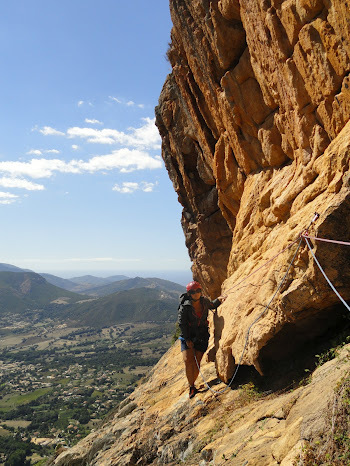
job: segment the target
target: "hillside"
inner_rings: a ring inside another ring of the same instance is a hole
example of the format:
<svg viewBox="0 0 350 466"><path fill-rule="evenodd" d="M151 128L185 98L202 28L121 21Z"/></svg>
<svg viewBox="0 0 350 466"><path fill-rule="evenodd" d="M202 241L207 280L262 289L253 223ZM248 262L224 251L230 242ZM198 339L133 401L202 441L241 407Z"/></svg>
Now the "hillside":
<svg viewBox="0 0 350 466"><path fill-rule="evenodd" d="M38 309L46 306L55 301L62 302L75 302L85 298L78 294L67 291L50 284L41 276L32 272L0 272L0 314L9 313L22 312L28 309Z"/></svg>
<svg viewBox="0 0 350 466"><path fill-rule="evenodd" d="M97 286L98 285L103 285L110 282L111 281L107 278L98 277L91 275L83 275L85 276L73 277L70 280L78 284L85 285L89 285L89 286L93 285Z"/></svg>
<svg viewBox="0 0 350 466"><path fill-rule="evenodd" d="M175 321L177 314L178 298L183 289L180 285L164 280L155 278L147 279L140 278L124 280L120 287L117 282L110 284L111 288L102 287L101 297L91 298L51 284L41 275L30 272L17 272L0 272L0 313L18 313L26 310L45 309L46 314L68 322L73 322L78 325L87 325L100 327L127 322L141 322L150 321L154 322ZM53 276L49 276L53 282L59 284L69 285L69 281ZM123 291L113 292L114 287Z"/></svg>
<svg viewBox="0 0 350 466"><path fill-rule="evenodd" d="M174 322L177 316L178 299L179 293L170 292L159 289L142 287L118 292L107 296L77 304L68 307L61 315L70 320L79 322L79 325L85 325L101 327L125 322L129 323L150 321L155 322L169 321Z"/></svg>
<svg viewBox="0 0 350 466"><path fill-rule="evenodd" d="M66 290L71 291L78 287L77 283L72 281L71 280L62 278L51 274L45 273L40 273L41 276L49 283L56 286Z"/></svg>
<svg viewBox="0 0 350 466"><path fill-rule="evenodd" d="M10 264L0 263L0 272L33 272L30 270L24 269L14 266Z"/></svg>
<svg viewBox="0 0 350 466"><path fill-rule="evenodd" d="M131 289L147 287L152 288L164 290L164 291L175 292L179 295L184 291L184 287L178 284L165 280L157 278L148 278L136 277L134 278L124 279L111 283L107 285L94 288L92 288L86 291L86 294L94 296L104 296L120 291L131 290Z"/></svg>
<svg viewBox="0 0 350 466"><path fill-rule="evenodd" d="M70 280L80 285L85 286L88 288L93 286L97 287L98 286L102 286L112 282L127 279L128 277L124 275L117 275L109 277L98 277L91 275L83 275L85 276L76 277L72 277Z"/></svg>

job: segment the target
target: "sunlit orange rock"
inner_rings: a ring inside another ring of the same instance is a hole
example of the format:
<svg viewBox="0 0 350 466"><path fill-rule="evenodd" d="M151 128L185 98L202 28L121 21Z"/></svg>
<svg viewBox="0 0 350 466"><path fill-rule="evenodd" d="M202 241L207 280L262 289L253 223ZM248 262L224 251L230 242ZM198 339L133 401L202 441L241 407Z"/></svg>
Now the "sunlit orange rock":
<svg viewBox="0 0 350 466"><path fill-rule="evenodd" d="M220 341L212 341L211 359L215 357L218 374L227 381L245 349L241 364L252 365L262 374L264 365L290 338L301 343L310 338L305 329L313 325L313 336L320 334L332 324L331 309L338 301L312 260L304 242L298 252L294 265L281 291L264 315L253 327L246 341L248 329L268 303L297 247L292 247L240 287L234 286L297 238L310 222L316 210L321 214L314 226L314 234L349 240L348 199L349 190L350 92L350 10L343 1L325 2L318 0L250 0L236 1L172 0L170 4L173 26L168 56L173 69L164 86L156 111L157 123L163 142L163 158L183 208L182 223L195 279L199 280L212 298L225 291L229 297L219 311ZM348 249L316 243L315 251L346 299L350 299L349 254Z"/></svg>

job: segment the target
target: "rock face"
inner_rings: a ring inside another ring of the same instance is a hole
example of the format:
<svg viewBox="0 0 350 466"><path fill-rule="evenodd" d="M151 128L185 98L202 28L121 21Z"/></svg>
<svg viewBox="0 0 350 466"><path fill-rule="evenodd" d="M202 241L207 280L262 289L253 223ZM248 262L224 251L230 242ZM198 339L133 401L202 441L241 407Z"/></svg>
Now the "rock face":
<svg viewBox="0 0 350 466"><path fill-rule="evenodd" d="M62 453L49 464L56 466L93 466L172 465L185 464L189 466L207 465L224 466L270 466L274 465L291 466L298 464L317 464L298 460L316 440L322 448L332 441L331 422L335 417L335 407L341 403L333 389L342 384L344 376L349 373L349 344L340 351L338 357L317 368L307 384L296 389L268 395L254 392L251 385L247 384L240 389L224 391L218 398L204 388L190 401L178 342L161 360L154 369L148 381L135 390L103 424L97 431L92 433L72 448ZM225 389L225 383L218 384L212 363L203 364L203 375L217 392Z"/></svg>
<svg viewBox="0 0 350 466"><path fill-rule="evenodd" d="M339 301L319 271L303 240L287 279L261 319L248 331L275 292L297 248L296 243L266 266L262 266L291 243L309 225L315 211L321 215L309 234L347 241L349 236L350 74L350 4L343 0L212 0L170 0L173 25L168 55L173 70L165 82L156 111L157 123L162 139L163 158L183 209L182 222L189 254L193 262L193 274L212 298L224 291L228 296L215 322L215 339L211 343L210 359L216 359L218 375L228 381L238 361L246 365L253 365L261 374L271 358L293 351L293 346L319 334L335 323ZM344 299L350 299L349 248L313 242L314 252Z"/></svg>

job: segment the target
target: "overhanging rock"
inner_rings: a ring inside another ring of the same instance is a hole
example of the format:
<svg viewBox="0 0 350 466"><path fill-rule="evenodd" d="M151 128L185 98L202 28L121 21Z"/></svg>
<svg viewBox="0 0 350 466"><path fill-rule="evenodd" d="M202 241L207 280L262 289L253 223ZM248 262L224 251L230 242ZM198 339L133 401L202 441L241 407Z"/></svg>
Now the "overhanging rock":
<svg viewBox="0 0 350 466"><path fill-rule="evenodd" d="M290 340L294 328L301 341L306 328L313 328L313 335L321 333L333 323L330 317L338 300L316 267L304 242L283 288L264 315L252 328L247 341L247 330L271 299L295 251L293 246L240 287L231 288L291 243L309 223L315 211L321 213L313 232L320 236L348 240L350 107L350 10L344 2L259 0L234 0L172 0L170 4L173 23L172 40L167 54L173 69L165 84L156 110L157 124L162 137L163 157L183 209L182 224L195 278L201 281L208 294L213 297L226 290L231 290L218 315L210 357L216 356L217 371L224 380L228 380L248 343L241 362L262 371L262 360L271 354L272 341ZM347 248L316 243L314 251L345 299L350 299L349 253Z"/></svg>

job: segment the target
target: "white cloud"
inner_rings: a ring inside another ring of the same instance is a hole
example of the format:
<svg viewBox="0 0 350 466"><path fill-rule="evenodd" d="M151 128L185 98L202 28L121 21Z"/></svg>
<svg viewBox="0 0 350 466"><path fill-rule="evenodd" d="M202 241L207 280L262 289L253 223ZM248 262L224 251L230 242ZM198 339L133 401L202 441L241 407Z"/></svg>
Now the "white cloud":
<svg viewBox="0 0 350 466"><path fill-rule="evenodd" d="M114 260L113 258L108 257L106 258L75 258L63 259L64 262L87 262L85 261L92 262L110 262Z"/></svg>
<svg viewBox="0 0 350 466"><path fill-rule="evenodd" d="M0 204L5 205L9 205L14 203L16 201L14 200L0 200Z"/></svg>
<svg viewBox="0 0 350 466"><path fill-rule="evenodd" d="M153 192L154 188L158 183L144 182L141 185L141 187L142 191L147 192Z"/></svg>
<svg viewBox="0 0 350 466"><path fill-rule="evenodd" d="M18 178L12 177L13 178L3 177L1 178L0 179L0 186L8 188L14 188L25 189L30 191L39 190L45 190L45 186L35 183L31 182L22 178Z"/></svg>
<svg viewBox="0 0 350 466"><path fill-rule="evenodd" d="M48 153L59 154L60 152L59 150L53 149L49 149L51 150L46 150L43 152Z"/></svg>
<svg viewBox="0 0 350 466"><path fill-rule="evenodd" d="M44 126L43 128L38 130L41 133L46 136L50 135L51 136L65 136L65 133L64 133L53 128L49 126ZM37 129L36 127L35 129Z"/></svg>
<svg viewBox="0 0 350 466"><path fill-rule="evenodd" d="M138 107L142 109L146 106L143 104L136 104L133 100L125 101L125 100L123 101L115 97L111 96L109 96L109 99L119 104L121 104L125 105L129 107L132 107L136 105Z"/></svg>
<svg viewBox="0 0 350 466"><path fill-rule="evenodd" d="M74 144L71 146L73 150L78 150L79 148L79 146L75 144Z"/></svg>
<svg viewBox="0 0 350 466"><path fill-rule="evenodd" d="M34 155L39 156L44 154L42 153L53 154L59 154L60 152L60 151L55 149L45 150L32 149L25 154L30 155Z"/></svg>
<svg viewBox="0 0 350 466"><path fill-rule="evenodd" d="M132 145L138 146L138 145L147 147L155 149L160 149L160 143L161 139L157 128L155 124L155 118L152 119L147 117L142 120L146 123L139 128L128 128L133 132L130 136L130 140L133 144Z"/></svg>
<svg viewBox="0 0 350 466"><path fill-rule="evenodd" d="M128 173L136 170L153 169L161 168L162 164L161 158L158 156L153 157L146 152L135 149L122 148L111 152L110 154L92 157L87 161L73 159L67 162L59 159L51 159L39 158L33 159L27 162L13 161L0 162L0 172L11 176L11 178L1 178L9 183L30 183L20 178L25 176L36 179L41 178L50 178L55 172L62 173L80 174L88 172L93 173L105 170L118 170L123 173ZM31 189L44 189L44 187L38 188L39 185L34 185L37 187ZM2 184L2 186L12 187L11 185L6 185Z"/></svg>
<svg viewBox="0 0 350 466"><path fill-rule="evenodd" d="M106 144L110 145L115 144L119 144L128 147L136 147L142 149L146 149L159 150L161 146L160 144L161 140L157 127L155 125L155 117L154 119L147 117L142 119L144 123L141 127L137 128L131 127L128 128L128 133L106 128L101 130L89 127L69 127L66 133L57 130L48 126L44 126L42 129L33 128L46 136L56 135L65 136L71 139L76 138L80 138L85 140L89 143L100 144ZM96 120L88 120L91 121L98 121Z"/></svg>
<svg viewBox="0 0 350 466"><path fill-rule="evenodd" d="M58 159L48 159L42 158L40 159L33 159L28 162L20 162L16 161L0 162L0 173L5 173L10 175L13 177L28 176L32 178L47 178L51 177L54 171L60 171L64 172L67 164L63 161Z"/></svg>
<svg viewBox="0 0 350 466"><path fill-rule="evenodd" d="M86 118L85 121L87 123L92 124L96 124L103 125L103 122L100 121L96 119L90 119Z"/></svg>
<svg viewBox="0 0 350 466"><path fill-rule="evenodd" d="M88 101L80 100L80 102L79 100L77 104L78 106L79 107L80 107L84 105L89 105L87 106L93 107L93 104L92 103Z"/></svg>
<svg viewBox="0 0 350 466"><path fill-rule="evenodd" d="M35 150L33 149L29 151L25 154L30 155L42 155L42 151L38 150Z"/></svg>
<svg viewBox="0 0 350 466"><path fill-rule="evenodd" d="M157 183L143 182L139 183L135 182L123 182L122 185L116 184L114 186L111 190L119 192L123 194L129 194L134 192L140 190L144 192L152 192Z"/></svg>
<svg viewBox="0 0 350 466"><path fill-rule="evenodd" d="M7 192L0 192L0 198L18 198L18 196L14 194Z"/></svg>
<svg viewBox="0 0 350 466"><path fill-rule="evenodd" d="M160 157L151 157L148 153L137 150L131 150L123 147L122 149L116 150L109 154L101 156L96 156L92 158L87 162L79 161L72 161L68 163L74 167L77 166L82 171L94 172L104 170L118 169L124 173L136 170L155 169L161 168L162 164ZM1 162L0 164L0 170L1 168Z"/></svg>
<svg viewBox="0 0 350 466"><path fill-rule="evenodd" d="M143 119L144 125L138 128L134 128L132 127L128 128L129 133L121 132L114 129L104 129L100 130L92 128L71 127L67 131L67 136L70 138L79 138L87 140L88 143L109 144L120 144L129 147L133 147L146 148L156 150L160 149L160 143L161 139L156 126L155 125L155 118L153 119L147 117Z"/></svg>
<svg viewBox="0 0 350 466"><path fill-rule="evenodd" d="M77 138L86 139L90 143L108 144L112 144L116 143L118 138L121 139L121 136L118 136L124 134L117 131L118 130L109 129L97 130L92 128L88 128L72 127L67 130L67 134L69 138Z"/></svg>
<svg viewBox="0 0 350 466"><path fill-rule="evenodd" d="M14 203L19 196L13 194L8 192L0 192L0 204L7 205Z"/></svg>
<svg viewBox="0 0 350 466"><path fill-rule="evenodd" d="M121 186L117 184L116 183L112 189L114 191L116 191L122 193L132 193L139 189L139 187L138 183L134 182L124 182Z"/></svg>
<svg viewBox="0 0 350 466"><path fill-rule="evenodd" d="M110 99L120 104L122 103L118 98L111 96L109 96L109 100Z"/></svg>

